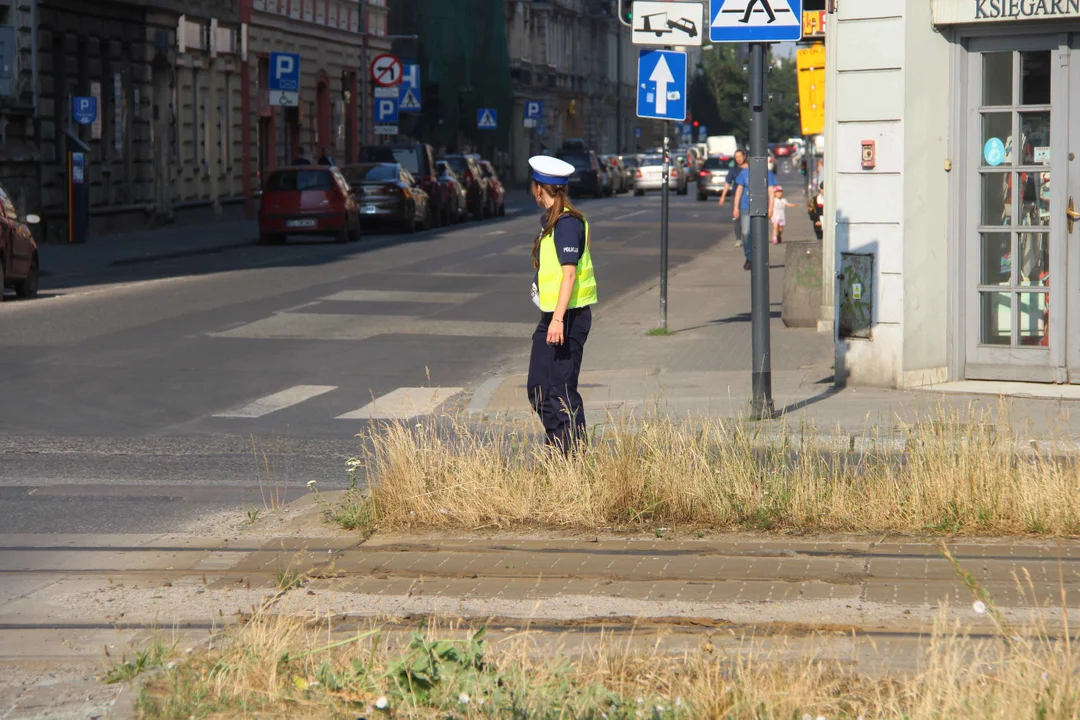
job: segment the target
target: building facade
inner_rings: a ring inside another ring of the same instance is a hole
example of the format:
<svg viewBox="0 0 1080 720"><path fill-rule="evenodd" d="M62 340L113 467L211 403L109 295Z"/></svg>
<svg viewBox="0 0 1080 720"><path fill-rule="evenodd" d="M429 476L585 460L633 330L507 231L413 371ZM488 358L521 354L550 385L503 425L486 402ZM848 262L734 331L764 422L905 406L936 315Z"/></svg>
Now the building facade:
<svg viewBox="0 0 1080 720"><path fill-rule="evenodd" d="M252 213L260 179L269 168L289 161L302 146L312 157L325 151L341 162L354 157L366 125L370 139L371 88L362 75L374 57L389 50L387 0L97 0L0 0L0 54L11 59L9 79L0 64L0 176L25 211L41 213L44 223L36 231L46 240L67 241L67 155L79 143L86 146L92 234L138 229L169 222L191 222ZM299 53L301 62L301 95L298 108L271 107L266 89L269 54L276 51ZM74 122L70 108L73 96L96 99L97 118L88 126Z"/></svg>
<svg viewBox="0 0 1080 720"><path fill-rule="evenodd" d="M240 174L230 159L239 156L241 61L244 41L239 0L84 2L77 0L40 0L25 31L36 39L37 81L32 122L26 124L22 144L33 151L38 197L27 202L46 220L42 232L50 240L66 240L67 190L67 153L75 148L70 135L89 147L86 179L90 190L91 232L133 229L173 219L178 212L215 214L231 204L242 205ZM71 117L71 97L92 96L97 104L97 118L89 125L76 124ZM0 171L8 182L16 172L8 163Z"/></svg>
<svg viewBox="0 0 1080 720"><path fill-rule="evenodd" d="M606 0L506 0L507 39L513 87L513 108L510 120L510 149L515 181L524 182L528 176L527 157L545 150L555 151L569 137L579 138L599 153L623 152L634 147L634 129L638 125L634 110L637 55L631 43L629 30L617 20L616 3ZM541 102L542 117L529 127L525 127L525 107L530 102Z"/></svg>
<svg viewBox="0 0 1080 720"><path fill-rule="evenodd" d="M835 332L837 380L903 387L963 380L1006 380L1057 383L1080 383L1080 261L1075 253L1080 186L1080 36L1080 0L867 0L838 3L827 33L827 149L824 278L835 278L835 293L825 293L821 327Z"/></svg>
<svg viewBox="0 0 1080 720"><path fill-rule="evenodd" d="M373 94L370 80L365 77L374 58L390 49L387 33L387 0L250 0L253 4L248 35L254 87L252 130L255 146L253 167L260 178L275 167L290 163L302 150L311 159L327 154L341 164L355 160L359 143L372 139L371 111ZM269 91L270 55L275 52L297 53L300 61L299 105L284 108L273 100ZM367 60L361 60L366 49Z"/></svg>

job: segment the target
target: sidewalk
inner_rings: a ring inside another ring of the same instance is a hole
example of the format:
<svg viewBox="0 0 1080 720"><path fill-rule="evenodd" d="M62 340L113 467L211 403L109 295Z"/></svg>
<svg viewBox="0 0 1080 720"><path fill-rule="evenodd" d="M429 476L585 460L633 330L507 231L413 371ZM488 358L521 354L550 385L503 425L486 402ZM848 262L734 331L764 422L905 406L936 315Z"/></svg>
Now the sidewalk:
<svg viewBox="0 0 1080 720"><path fill-rule="evenodd" d="M92 274L112 267L218 252L256 243L258 233L256 221L248 220L231 220L200 226L169 226L151 230L92 237L84 244L40 244L39 253L43 275L47 277Z"/></svg>
<svg viewBox="0 0 1080 720"><path fill-rule="evenodd" d="M607 422L610 416L653 410L679 416L735 417L748 415L751 387L750 274L742 269L743 255L725 223L726 236L715 247L675 270L669 279L668 324L673 336L647 336L659 321L659 288L655 284L619 301L601 296L585 355L580 385L589 425ZM790 210L784 245L770 246L771 348L773 398L778 418L762 425L778 430L783 422L792 428L815 427L819 432L864 435L872 432L888 435L919 418L936 414L942 405L964 411L974 407L995 412L1001 407L1000 393L1017 393L1017 388L996 384L952 383L938 390L895 390L861 387L838 388L834 382L832 335L809 329L786 328L781 321L785 245L814 238L807 215L801 208ZM1080 431L1080 412L1071 417L1068 390L1045 386L1022 386L1019 392L1046 397L1012 396L1007 404L1015 427L1035 433ZM532 418L526 395L527 356L523 356L475 389L468 411L475 417ZM597 264L603 293L603 265Z"/></svg>

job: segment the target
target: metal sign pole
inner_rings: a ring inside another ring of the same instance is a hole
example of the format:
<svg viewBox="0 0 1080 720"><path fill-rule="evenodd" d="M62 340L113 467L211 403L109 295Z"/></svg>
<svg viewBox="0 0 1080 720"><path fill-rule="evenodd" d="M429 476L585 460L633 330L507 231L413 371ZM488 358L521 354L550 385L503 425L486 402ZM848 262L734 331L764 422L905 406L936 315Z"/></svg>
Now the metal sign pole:
<svg viewBox="0 0 1080 720"><path fill-rule="evenodd" d="M661 258L660 281L660 318L659 329L667 330L667 295L668 273L668 247L670 158L669 143L669 122L664 122L663 154L662 173L663 171L662 190L661 221L661 239L660 252Z"/></svg>
<svg viewBox="0 0 1080 720"><path fill-rule="evenodd" d="M750 102L751 108L750 129L749 202L750 214L751 254L752 384L752 414L759 419L770 419L774 416L771 381L771 369L769 283L769 200L768 170L766 66L767 52L765 43L751 43L750 72Z"/></svg>

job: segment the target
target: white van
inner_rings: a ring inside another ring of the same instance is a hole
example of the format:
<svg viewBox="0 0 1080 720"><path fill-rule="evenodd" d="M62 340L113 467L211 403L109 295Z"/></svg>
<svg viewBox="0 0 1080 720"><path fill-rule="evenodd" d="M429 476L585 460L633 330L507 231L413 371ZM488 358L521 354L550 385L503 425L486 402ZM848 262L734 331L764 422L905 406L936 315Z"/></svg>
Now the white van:
<svg viewBox="0 0 1080 720"><path fill-rule="evenodd" d="M718 136L707 136L706 143L709 156L725 155L729 157L733 156L738 147L736 138L732 135Z"/></svg>

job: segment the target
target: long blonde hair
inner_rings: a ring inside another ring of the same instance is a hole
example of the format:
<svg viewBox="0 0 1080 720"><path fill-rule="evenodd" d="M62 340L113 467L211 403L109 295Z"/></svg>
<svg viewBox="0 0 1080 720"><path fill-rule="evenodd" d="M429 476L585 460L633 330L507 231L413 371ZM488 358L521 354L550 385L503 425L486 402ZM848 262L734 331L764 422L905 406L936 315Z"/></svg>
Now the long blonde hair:
<svg viewBox="0 0 1080 720"><path fill-rule="evenodd" d="M541 189L553 198L554 202L547 209L542 230L535 239L532 254L534 269L539 269L539 255L542 238L553 231L556 223L562 216L571 216L584 222L584 215L570 202L568 187L564 185L552 185L539 183L533 181L532 185Z"/></svg>

